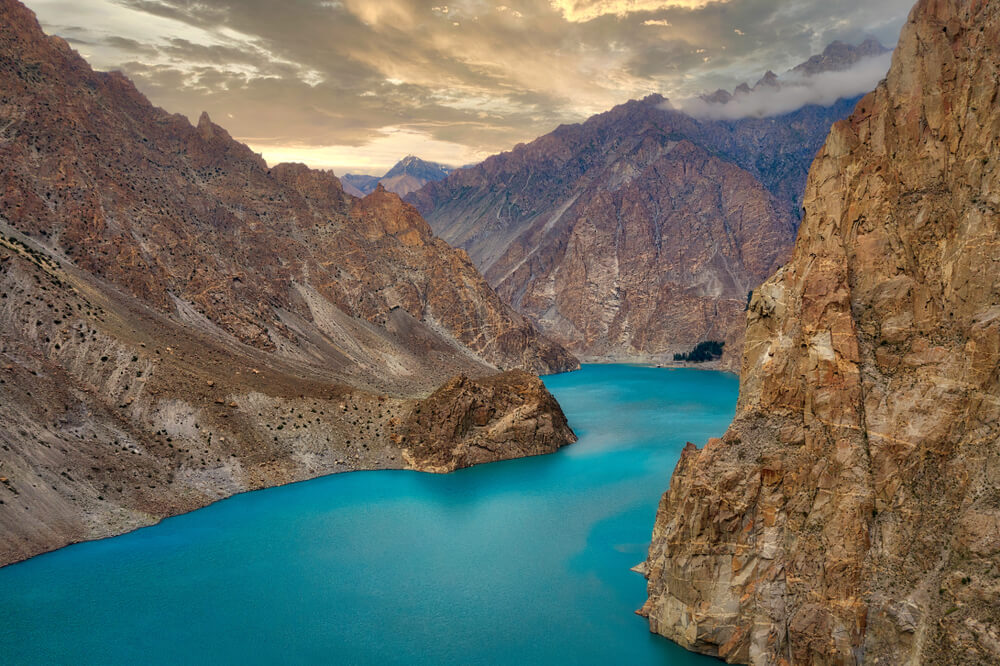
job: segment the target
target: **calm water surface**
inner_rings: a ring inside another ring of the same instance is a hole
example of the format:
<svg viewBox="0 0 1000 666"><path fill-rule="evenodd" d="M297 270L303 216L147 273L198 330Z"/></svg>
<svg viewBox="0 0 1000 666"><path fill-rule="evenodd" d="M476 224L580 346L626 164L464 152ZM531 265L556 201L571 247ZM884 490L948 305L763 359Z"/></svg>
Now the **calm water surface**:
<svg viewBox="0 0 1000 666"><path fill-rule="evenodd" d="M314 662L349 664L717 664L649 633L645 621L632 613L645 599L645 580L628 569L644 559L657 504L684 443L722 434L733 415L738 383L734 376L706 371L591 365L578 372L545 378L581 440L553 455L487 465L443 476L397 471L351 473L240 495L124 536L72 546L0 570L0 664Z"/></svg>

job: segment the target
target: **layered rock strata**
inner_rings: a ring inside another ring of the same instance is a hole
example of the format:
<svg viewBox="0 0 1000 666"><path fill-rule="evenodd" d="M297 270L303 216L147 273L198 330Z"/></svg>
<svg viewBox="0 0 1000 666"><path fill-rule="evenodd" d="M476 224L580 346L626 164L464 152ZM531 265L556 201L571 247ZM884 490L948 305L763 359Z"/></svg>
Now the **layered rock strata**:
<svg viewBox="0 0 1000 666"><path fill-rule="evenodd" d="M803 221L791 261L756 291L750 305L737 416L724 437L684 451L659 508L647 562L649 598L642 610L654 630L692 649L742 664L996 664L1000 655L1000 252L1000 3L982 0L920 0L904 27L888 78L860 102L850 118L835 125L810 172Z"/></svg>

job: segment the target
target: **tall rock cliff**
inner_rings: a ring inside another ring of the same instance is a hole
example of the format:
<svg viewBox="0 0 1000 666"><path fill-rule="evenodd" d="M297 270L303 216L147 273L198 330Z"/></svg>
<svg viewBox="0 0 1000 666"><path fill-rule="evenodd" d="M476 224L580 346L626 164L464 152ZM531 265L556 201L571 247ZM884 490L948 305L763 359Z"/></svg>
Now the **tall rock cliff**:
<svg viewBox="0 0 1000 666"><path fill-rule="evenodd" d="M610 359L666 359L708 338L726 341L726 366L738 366L748 294L788 258L793 243L807 168L834 120L847 116L854 102L842 100L830 107L808 106L784 116L733 120L700 120L670 107L661 96L653 96L619 106L578 125L562 126L550 134L423 187L407 197L426 216L436 234L466 251L501 297L540 326L544 332L580 356Z"/></svg>
<svg viewBox="0 0 1000 666"><path fill-rule="evenodd" d="M0 565L73 541L118 533L236 492L337 471L391 467L445 470L488 460L550 451L574 439L558 406L533 373L573 369L577 361L499 300L464 253L435 238L417 211L381 187L362 200L346 195L334 176L289 163L271 168L204 115L196 125L154 107L120 74L95 73L62 39L44 36L31 12L13 0L0 0L0 535ZM463 426L450 429L417 417L430 408Z"/></svg>
<svg viewBox="0 0 1000 666"><path fill-rule="evenodd" d="M835 125L809 174L804 217L791 261L756 291L750 306L738 414L724 438L685 450L660 505L647 562L649 599L643 608L652 629L689 648L736 662L779 664L997 664L1000 658L1000 179L1000 4L994 0L920 0L905 26L887 79L860 101L851 117Z"/></svg>

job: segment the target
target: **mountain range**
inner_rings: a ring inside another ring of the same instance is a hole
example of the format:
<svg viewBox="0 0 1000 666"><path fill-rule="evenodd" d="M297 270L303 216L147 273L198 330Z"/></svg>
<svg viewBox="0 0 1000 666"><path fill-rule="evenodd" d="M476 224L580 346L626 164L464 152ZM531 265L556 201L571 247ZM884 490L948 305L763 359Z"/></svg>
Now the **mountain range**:
<svg viewBox="0 0 1000 666"><path fill-rule="evenodd" d="M96 73L62 38L44 36L33 14L15 0L0 1L0 345L0 565L75 541L116 534L242 491L353 469L406 468L441 471L496 459L551 451L575 439L558 405L534 373L575 369L578 361L501 301L462 252L437 239L416 210L382 187L360 200L345 193L335 176L296 164L269 165L203 114L197 124L152 106L121 73Z"/></svg>
<svg viewBox="0 0 1000 666"><path fill-rule="evenodd" d="M387 190L402 196L419 189L428 182L434 182L445 178L454 170L449 167L436 163L425 161L415 156L410 155L400 161L381 177L355 174L346 174L340 178L346 192L355 196L362 197L372 192L380 184Z"/></svg>
<svg viewBox="0 0 1000 666"><path fill-rule="evenodd" d="M746 83L742 83L731 92L720 88L713 93L700 96L701 100L714 104L728 104L734 100L757 91L769 89L779 89L787 85L799 84L811 77L832 72L843 72L849 70L861 61L868 60L891 53L891 49L887 48L875 39L868 39L856 46L839 41L831 42L822 53L815 55L791 69L787 74L784 80L772 71L768 70L753 87Z"/></svg>
<svg viewBox="0 0 1000 666"><path fill-rule="evenodd" d="M722 367L738 367L748 294L787 259L796 235L807 169L833 123L848 114L859 97L842 98L828 106L808 105L778 116L712 120L689 115L657 94L613 108L580 124L560 126L552 133L426 185L405 197L424 214L437 236L466 251L501 297L576 355L586 359L666 362L707 339L725 342ZM858 48L837 44L802 66L812 71L847 67L885 50L867 41Z"/></svg>

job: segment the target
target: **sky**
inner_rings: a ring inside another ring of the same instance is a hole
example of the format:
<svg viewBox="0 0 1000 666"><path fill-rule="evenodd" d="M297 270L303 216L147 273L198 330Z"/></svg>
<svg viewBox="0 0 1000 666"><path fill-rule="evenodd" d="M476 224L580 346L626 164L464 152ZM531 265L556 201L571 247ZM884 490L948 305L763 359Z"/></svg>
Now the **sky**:
<svg viewBox="0 0 1000 666"><path fill-rule="evenodd" d="M768 69L783 73L838 39L855 45L870 36L892 47L913 0L459 0L26 0L47 32L65 37L96 69L124 71L154 104L196 120L202 111L272 163L292 160L344 172L381 174L407 154L454 166L472 163L632 99L658 92L684 108L683 100L748 81L752 84ZM800 90L799 96L781 98L784 105L810 102L810 93ZM805 87L819 94L829 86Z"/></svg>

